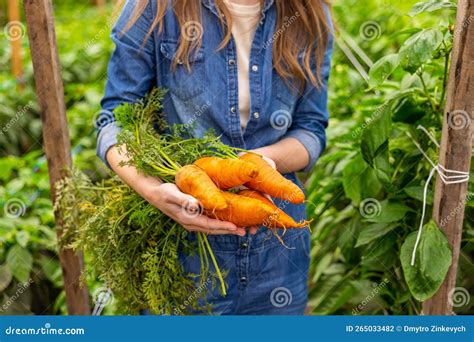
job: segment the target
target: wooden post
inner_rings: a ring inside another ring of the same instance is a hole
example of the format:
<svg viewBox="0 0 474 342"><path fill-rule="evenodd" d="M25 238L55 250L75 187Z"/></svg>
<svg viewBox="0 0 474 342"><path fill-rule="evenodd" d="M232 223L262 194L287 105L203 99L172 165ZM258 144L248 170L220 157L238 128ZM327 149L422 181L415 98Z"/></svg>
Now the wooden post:
<svg viewBox="0 0 474 342"><path fill-rule="evenodd" d="M54 183L66 176L66 169L71 166L70 144L64 99L63 87L57 50L53 16L53 9L51 0L24 0L24 4L35 78L37 95L42 111L42 118L44 147L47 159L53 202L55 198L55 190ZM67 305L69 314L81 315L90 314L89 300L87 289L81 286L80 279L83 263L83 257L81 253L76 254L71 249L61 249L59 253L63 274ZM61 236L62 219L57 211L55 215L58 237Z"/></svg>
<svg viewBox="0 0 474 342"><path fill-rule="evenodd" d="M439 159L439 163L448 169L466 172L470 169L471 152L474 123L474 0L459 0L456 21L451 64L449 72L449 77ZM465 201L467 190L467 183L445 185L438 176L436 182L434 197L433 218L445 232L451 246L453 255L452 264L443 283L437 293L430 299L423 303L423 315L452 315L452 298L455 285L462 233Z"/></svg>
<svg viewBox="0 0 474 342"><path fill-rule="evenodd" d="M24 33L24 29L21 23L20 12L20 5L19 0L8 0L8 16L9 26L11 33L9 38L11 43L12 72L13 76L14 76L18 83L18 87L20 90L24 88L23 81L22 63L21 48L21 39Z"/></svg>
<svg viewBox="0 0 474 342"><path fill-rule="evenodd" d="M100 12L100 13L104 14L105 13L106 1L107 0L94 0L95 7L96 5L97 7Z"/></svg>

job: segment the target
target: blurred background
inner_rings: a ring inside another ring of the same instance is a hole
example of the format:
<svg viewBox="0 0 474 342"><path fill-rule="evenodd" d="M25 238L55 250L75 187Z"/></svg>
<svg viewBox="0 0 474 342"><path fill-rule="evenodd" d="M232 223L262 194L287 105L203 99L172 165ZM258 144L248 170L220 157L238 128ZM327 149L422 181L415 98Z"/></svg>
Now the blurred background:
<svg viewBox="0 0 474 342"><path fill-rule="evenodd" d="M338 31L329 89L331 119L328 135L328 148L311 174L303 175L308 191L308 213L313 220L312 235L309 314L419 314L421 306L407 286L399 257L401 247L407 235L417 229L421 214L423 186L431 167L404 132L418 138L433 160L437 160L437 150L416 127L422 123L439 141L442 112L442 90L446 61L442 51L436 52L432 60L424 66L423 81L399 67L382 85L376 79L381 75L371 75L375 81L368 81L370 67L380 58L397 52L406 40L421 29L436 28L442 31L448 43L455 13L452 9L408 15L417 1L337 0L332 3ZM20 22L13 28L8 16L8 6L12 1L0 0L0 314L67 314L61 272L58 256L46 160L42 149L40 112L34 91L34 81L22 5L19 0ZM56 30L74 164L97 180L107 176L105 168L95 155L95 118L104 89L107 63L113 47L109 35L121 3L106 1L63 0L54 2ZM474 197L468 197L456 294L453 298L455 311L459 314L473 313L474 277L473 255L474 247ZM386 166L382 175L375 172L365 146L373 134L387 143ZM382 117L390 121L391 131L385 135L370 129L370 123ZM87 278L91 297L102 285L97 279ZM19 56L12 58L12 42L20 45ZM120 313L119 309L110 304L104 311L108 314Z"/></svg>

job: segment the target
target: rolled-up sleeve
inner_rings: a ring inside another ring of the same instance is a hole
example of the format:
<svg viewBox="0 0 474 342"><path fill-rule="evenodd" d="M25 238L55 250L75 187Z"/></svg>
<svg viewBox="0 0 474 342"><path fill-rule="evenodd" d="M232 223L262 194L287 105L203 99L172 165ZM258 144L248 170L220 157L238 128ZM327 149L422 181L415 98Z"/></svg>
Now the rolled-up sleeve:
<svg viewBox="0 0 474 342"><path fill-rule="evenodd" d="M153 35L145 41L153 20L153 12L150 1L144 12L128 31L124 30L133 15L136 2L131 0L126 3L117 22L112 30L111 37L115 45L108 67L107 82L104 96L101 102L102 109L97 117L96 126L98 131L97 138L97 155L106 165L110 167L106 159L106 152L117 143L117 135L120 131L120 127L116 123L113 110L123 103L134 103L146 95L156 83L156 65L155 44Z"/></svg>
<svg viewBox="0 0 474 342"><path fill-rule="evenodd" d="M328 100L327 89L330 71L334 37L333 36L333 26L331 24L328 43L321 66L321 79L322 83L320 88L318 88L308 82L301 96L296 105L291 125L284 138L292 137L296 139L304 145L309 155L309 164L301 171L308 172L313 167L326 146L326 135L325 130L328 124L329 118L328 108L327 104ZM329 23L331 21L329 11L328 12Z"/></svg>

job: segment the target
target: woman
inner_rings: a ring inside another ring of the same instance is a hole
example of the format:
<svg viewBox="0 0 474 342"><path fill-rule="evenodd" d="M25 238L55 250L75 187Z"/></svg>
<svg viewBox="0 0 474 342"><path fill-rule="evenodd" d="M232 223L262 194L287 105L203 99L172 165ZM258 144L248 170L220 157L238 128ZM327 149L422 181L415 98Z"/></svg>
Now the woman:
<svg viewBox="0 0 474 342"><path fill-rule="evenodd" d="M290 179L300 185L293 172L310 170L325 147L325 130L328 121L327 102L327 88L332 50L332 33L328 5L322 0L151 0L147 1L128 1L111 35L116 47L109 64L107 86L98 123L98 156L144 198L190 231L207 233L219 265L228 272L226 280L229 287L227 296L221 296L217 289L208 288L206 298L216 314L303 314L307 300L307 277L309 262L309 230L288 230L284 236L285 247L265 228L246 228L200 216L189 215L181 208L198 205L195 199L183 193L173 184L163 184L160 180L144 176L132 167L118 166L124 159L115 146L118 128L114 121L113 110L123 102L135 102L156 86L168 89L164 102L164 111L169 124L186 124L195 136L202 136L210 127L229 145L255 151L265 156L267 161ZM275 200L276 204L298 221L305 218L305 206ZM181 259L185 272L199 274L199 258L182 255Z"/></svg>

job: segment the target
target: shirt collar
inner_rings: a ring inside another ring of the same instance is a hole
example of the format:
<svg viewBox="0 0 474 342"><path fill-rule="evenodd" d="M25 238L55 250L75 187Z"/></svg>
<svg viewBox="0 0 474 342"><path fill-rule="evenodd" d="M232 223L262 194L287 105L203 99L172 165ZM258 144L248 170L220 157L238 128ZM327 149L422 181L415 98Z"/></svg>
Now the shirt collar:
<svg viewBox="0 0 474 342"><path fill-rule="evenodd" d="M216 15L218 15L214 0L201 0L202 4L206 7L212 12ZM274 2L274 0L264 0L264 4L262 12L263 12L264 15L265 13L271 6Z"/></svg>

